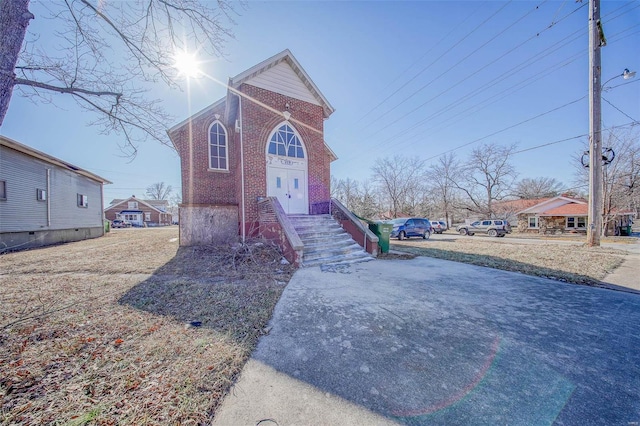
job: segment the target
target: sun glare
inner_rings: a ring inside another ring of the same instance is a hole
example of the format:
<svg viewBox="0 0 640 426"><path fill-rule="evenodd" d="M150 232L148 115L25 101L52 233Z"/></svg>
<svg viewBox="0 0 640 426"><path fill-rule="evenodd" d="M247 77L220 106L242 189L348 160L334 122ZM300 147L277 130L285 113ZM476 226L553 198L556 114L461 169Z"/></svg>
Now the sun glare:
<svg viewBox="0 0 640 426"><path fill-rule="evenodd" d="M200 75L199 64L195 54L190 53L182 51L175 54L175 66L179 73L184 76L190 78L196 77Z"/></svg>

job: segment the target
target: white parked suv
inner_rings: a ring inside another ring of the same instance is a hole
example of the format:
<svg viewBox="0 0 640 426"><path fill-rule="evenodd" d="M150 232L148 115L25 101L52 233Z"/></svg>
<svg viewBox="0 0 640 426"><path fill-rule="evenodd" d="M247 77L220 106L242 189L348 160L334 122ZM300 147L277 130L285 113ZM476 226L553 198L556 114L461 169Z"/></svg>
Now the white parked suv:
<svg viewBox="0 0 640 426"><path fill-rule="evenodd" d="M436 221L432 220L431 224L433 231L431 232L438 234L442 234L443 232L447 230L447 225L445 221Z"/></svg>
<svg viewBox="0 0 640 426"><path fill-rule="evenodd" d="M476 233L485 233L492 237L504 237L507 233L511 233L511 228L509 222L505 220L482 220L474 222L469 225L462 225L457 228L457 231L462 235L467 235L472 236Z"/></svg>

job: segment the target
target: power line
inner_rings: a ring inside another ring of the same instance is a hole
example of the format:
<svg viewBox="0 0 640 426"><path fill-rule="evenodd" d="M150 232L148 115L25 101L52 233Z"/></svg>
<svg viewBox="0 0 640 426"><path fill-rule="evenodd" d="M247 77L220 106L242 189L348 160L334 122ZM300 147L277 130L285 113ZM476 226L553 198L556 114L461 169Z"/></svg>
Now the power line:
<svg viewBox="0 0 640 426"><path fill-rule="evenodd" d="M559 140L543 144L528 148L513 152L512 155L518 154L529 151L553 145L564 142L589 136L588 132L587 134L584 134Z"/></svg>
<svg viewBox="0 0 640 426"><path fill-rule="evenodd" d="M519 69L526 67L528 62L545 57L554 52L552 50L539 58L537 58L540 54L535 55L531 58L484 85L483 89L473 91L446 106L445 108L418 122L403 131L397 132L392 136L375 145L379 146L408 133L416 129L428 121L442 115L453 108L485 91L504 80L503 76L510 73L513 73ZM498 101L527 86L568 65L587 53L582 52L569 58L559 66L557 64L547 68L548 73L539 73L505 89L502 91L488 98L461 111L454 116L445 121L449 121L461 115L474 108L479 108L471 114L465 114L465 118L483 108ZM408 141L396 143L390 146L399 146ZM495 97L499 98L487 104L486 102ZM514 88L518 88L509 93L508 92Z"/></svg>
<svg viewBox="0 0 640 426"><path fill-rule="evenodd" d="M626 85L631 84L637 83L640 82L640 80L634 80L630 81L613 86L609 87L608 88L608 89L612 89Z"/></svg>
<svg viewBox="0 0 640 426"><path fill-rule="evenodd" d="M504 53L497 58L476 70L474 73L470 74L467 78L468 79L479 73L500 60L514 51L518 49L530 41L536 38L543 32L552 27L550 26L546 28L541 32L522 42L516 46L509 50ZM420 109L439 97L465 82L465 80L462 80L431 98L426 101L405 115L408 115ZM582 6L575 10L579 10Z"/></svg>
<svg viewBox="0 0 640 426"><path fill-rule="evenodd" d="M500 56L479 69L465 79L457 83L428 100L404 115L405 116L412 114L443 94L465 82L470 77L477 74L483 70L494 64L504 57L520 48L531 40L535 39L548 30L585 6L586 4L580 6L569 13L556 22L553 22L546 27L518 45L504 53ZM393 109L405 102L427 86L448 73L454 68L472 55L470 54L441 74L426 85L400 103L390 109ZM571 37L577 38L576 34L586 31L586 29L580 29L552 45L553 46L561 43L565 40ZM508 29L516 23L538 8L536 5L536 9L531 10L517 21L512 24L489 41L493 41L496 37L502 34ZM503 76L509 74L509 71L494 79L495 84L504 79ZM403 133L417 127L427 120L423 120L413 125ZM525 61L520 65L534 61L536 56L539 56L542 52ZM388 126L385 125L371 133L374 134L383 128ZM476 96L475 90L471 95L466 95L470 98ZM511 71L518 68L520 66L515 66ZM488 42L481 46L482 49ZM487 90L483 88L479 91ZM379 115L378 119L383 117Z"/></svg>
<svg viewBox="0 0 640 426"><path fill-rule="evenodd" d="M413 125L411 129L415 128L427 121L442 115L456 106L496 85L503 80L506 75L513 74L528 66L529 62L538 61L565 46L578 39L587 28L576 31L550 47L553 47L565 41L570 37L575 36L574 38L552 50L541 52L509 70L491 81L483 85L481 89L475 90L469 94L457 99L436 113ZM586 55L586 52L582 52L569 58L562 64L557 64L541 71L548 71L544 74L538 74L531 77L508 88L497 94L486 99L480 103L472 106L458 113L460 115L476 107L479 110L502 99L543 78L550 74L563 68L581 57ZM637 24L633 26L613 35L611 38L610 45L626 37L618 38L618 36L640 24ZM505 95L487 105L486 101L501 94ZM465 115L465 118L478 111ZM512 92L508 93L510 89L516 89ZM456 117L455 116L446 120L448 121ZM533 80L524 85L528 80ZM541 53L545 53L544 55L540 56ZM632 82L637 82L640 80L636 80Z"/></svg>
<svg viewBox="0 0 640 426"><path fill-rule="evenodd" d="M640 122L639 122L632 117L627 114L623 111L617 107L609 101L603 97L602 96L602 100L603 100L615 109L626 117L630 119L637 124L640 124Z"/></svg>
<svg viewBox="0 0 640 426"><path fill-rule="evenodd" d="M417 60L413 62L410 66L400 73L399 76L382 89L385 90L391 86L397 81L410 69L424 58L454 32L458 30L458 28L468 20L476 15L478 10L479 10L487 3L484 2L475 10L462 21L454 27L444 36L428 50ZM421 75L438 61L433 61L426 67L419 71L419 72L397 89L358 119L354 124L357 124L382 105L389 99ZM464 40L476 31L480 27L477 27L447 50L445 54L449 52Z"/></svg>
<svg viewBox="0 0 640 426"><path fill-rule="evenodd" d="M513 155L533 150L568 141L585 137L589 137L589 133L579 135L559 140L551 142L538 145L517 151L513 152L512 155ZM601 130L607 130L629 127L633 127L636 123L632 122L628 123L622 125L606 127Z"/></svg>
<svg viewBox="0 0 640 426"><path fill-rule="evenodd" d="M396 139L419 127L426 122L442 115L448 111L494 86L504 79L506 75L514 74L527 67L529 63L539 60L553 53L563 47L577 40L587 28L576 31L550 46L547 50L540 52L507 71L493 80L483 85L481 89L475 90L451 103L442 109L428 117L399 132L395 132L393 136L375 145L380 146L393 139ZM489 105L493 104L503 99L545 77L567 66L581 57L585 56L587 52L581 52L570 57L560 63L553 65L522 81L464 110L446 120L449 121L458 116L460 116L472 109L477 108L474 112L465 115L464 119ZM617 36L629 30L629 28L612 36L610 45L620 40ZM409 139L404 141L392 145L399 146L409 142ZM498 96L499 98L489 103L486 102ZM640 81L640 80L635 80L624 84ZM440 130L449 126L441 127ZM578 8L570 13L574 13Z"/></svg>
<svg viewBox="0 0 640 426"><path fill-rule="evenodd" d="M376 106L376 108L385 102L397 93L407 85L414 80L423 73L445 56L452 51L464 41L479 29L492 19L504 9L513 0L510 0L493 14L487 18L459 40L452 46L434 60L411 79L403 85L388 96ZM372 121L376 121L378 118Z"/></svg>
<svg viewBox="0 0 640 426"><path fill-rule="evenodd" d="M618 18L626 14L639 7L640 7L640 3L637 4L637 5L627 11L616 16L612 18L605 22L608 22ZM601 18L603 20L614 13L634 3L629 3L627 4L622 6L610 12L606 15Z"/></svg>
<svg viewBox="0 0 640 426"><path fill-rule="evenodd" d="M534 75L513 86L511 86L500 92L486 99L475 105L473 105L440 123L441 124L448 121L454 120L460 116L464 119L482 110L488 106L496 103L506 98L528 86L569 65L581 57L586 55L586 53L581 53L569 58L560 65L554 65L555 69L545 70L546 72ZM436 130L442 130L460 121L458 120L446 126L442 127ZM468 111L474 109L474 111L467 113Z"/></svg>
<svg viewBox="0 0 640 426"><path fill-rule="evenodd" d="M433 159L445 154L452 152L483 140L516 127L561 109L574 104L582 100L588 96L586 95L582 96L582 97L570 102L537 115L502 129L490 134L466 143L457 147L444 152L435 156L429 157L424 160L427 161Z"/></svg>

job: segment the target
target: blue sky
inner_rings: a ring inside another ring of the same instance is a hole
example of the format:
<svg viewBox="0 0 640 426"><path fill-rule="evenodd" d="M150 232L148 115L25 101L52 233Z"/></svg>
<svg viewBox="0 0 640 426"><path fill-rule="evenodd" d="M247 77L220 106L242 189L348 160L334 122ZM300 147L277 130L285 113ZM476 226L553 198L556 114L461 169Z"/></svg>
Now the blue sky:
<svg viewBox="0 0 640 426"><path fill-rule="evenodd" d="M588 1L541 1L526 1L300 2L249 2L245 8L237 8L235 39L227 41L224 59L201 58L204 72L222 82L288 47L336 110L325 123L325 139L339 158L331 167L336 178L370 179L372 163L378 158L396 155L415 156L432 161L450 150L463 159L471 149L483 143L518 144L519 151L588 133ZM128 158L118 149L119 137L99 134L95 127L85 126L93 117L62 96L54 98L57 105L34 103L15 94L0 133L100 175L114 183L105 187L105 202L134 194L142 198L147 186L162 181L180 190L180 160L171 149L153 142L140 145L136 158ZM602 21L609 44L602 49L603 82L627 69L640 71L640 0L623 2L602 0ZM583 137L522 152L512 159L522 177L553 177L572 187L574 154L581 150L587 138ZM179 92L158 86L155 92L175 119L172 126L224 96L226 88L214 80L201 77ZM602 96L621 111L603 102L603 127L626 124L640 119L640 75L633 80L613 79ZM29 30L36 33L54 22L37 21L39 4L33 1L31 8L36 17Z"/></svg>

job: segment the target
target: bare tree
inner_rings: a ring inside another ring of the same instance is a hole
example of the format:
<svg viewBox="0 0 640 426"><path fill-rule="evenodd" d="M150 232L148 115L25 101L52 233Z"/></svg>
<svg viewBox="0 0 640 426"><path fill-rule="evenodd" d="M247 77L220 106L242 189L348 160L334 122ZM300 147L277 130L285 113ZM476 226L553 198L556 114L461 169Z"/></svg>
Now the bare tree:
<svg viewBox="0 0 640 426"><path fill-rule="evenodd" d="M438 162L430 167L427 173L428 179L431 186L431 191L436 201L437 208L443 213L448 226L454 222L454 213L459 191L454 183L458 180L458 174L460 170L460 165L453 152L439 157Z"/></svg>
<svg viewBox="0 0 640 426"><path fill-rule="evenodd" d="M115 132L123 137L123 146L133 155L136 151L136 143L151 138L170 146L165 130L170 119L161 106L159 100L148 98L149 85L141 83L162 81L172 87L177 87L176 55L190 46L197 46L202 55L221 56L224 41L232 35L224 22L229 20L232 7L224 0L213 2L190 0L96 1L87 0L53 0L35 3L31 8L40 19L50 20L51 34L27 34L27 28L35 15L30 10L29 0L1 0L0 5L0 115L1 126L8 109L14 88L18 88L22 96L51 103L56 95L70 95L81 108L91 112L91 124L98 125L103 133Z"/></svg>
<svg viewBox="0 0 640 426"><path fill-rule="evenodd" d="M334 175L330 175L330 197L333 198L338 198L338 194L340 182L339 181Z"/></svg>
<svg viewBox="0 0 640 426"><path fill-rule="evenodd" d="M503 146L492 144L485 144L471 151L465 166L460 167L453 184L467 196L463 206L468 211L481 214L489 218L494 216L493 202L502 200L510 193L517 174L515 169L509 161L512 153L517 145Z"/></svg>
<svg viewBox="0 0 640 426"><path fill-rule="evenodd" d="M377 215L380 211L380 207L378 198L376 195L376 191L371 182L367 180L363 182L360 186L360 197L358 209L357 214L362 217L367 218L371 218Z"/></svg>
<svg viewBox="0 0 640 426"><path fill-rule="evenodd" d="M347 209L352 210L356 207L358 203L359 193L359 186L358 182L352 179L348 178L346 179L337 181L337 187L335 192L335 196Z"/></svg>
<svg viewBox="0 0 640 426"><path fill-rule="evenodd" d="M379 186L381 191L387 196L391 214L395 217L402 209L411 207L411 203L408 202L410 196L413 197L418 185L424 182L425 174L425 162L415 157L404 157L396 156L392 159L377 159L372 168L373 175L373 179Z"/></svg>
<svg viewBox="0 0 640 426"><path fill-rule="evenodd" d="M339 180L332 177L332 195L336 198L346 207L357 215L363 218L371 218L379 212L379 206L375 196L375 192L370 181L366 181L362 183L348 178L344 180ZM334 192L333 188L333 184L337 188Z"/></svg>
<svg viewBox="0 0 640 426"><path fill-rule="evenodd" d="M150 199L155 200L167 200L172 193L172 189L171 185L167 185L163 182L159 182L153 184L146 189L146 194Z"/></svg>
<svg viewBox="0 0 640 426"><path fill-rule="evenodd" d="M554 197L560 195L564 187L562 183L554 178L544 177L539 177L537 178L524 178L516 183L513 193L513 196L522 199L533 199Z"/></svg>

